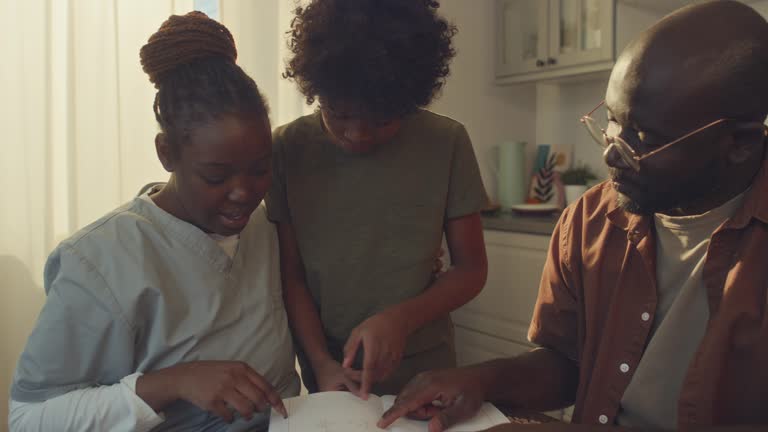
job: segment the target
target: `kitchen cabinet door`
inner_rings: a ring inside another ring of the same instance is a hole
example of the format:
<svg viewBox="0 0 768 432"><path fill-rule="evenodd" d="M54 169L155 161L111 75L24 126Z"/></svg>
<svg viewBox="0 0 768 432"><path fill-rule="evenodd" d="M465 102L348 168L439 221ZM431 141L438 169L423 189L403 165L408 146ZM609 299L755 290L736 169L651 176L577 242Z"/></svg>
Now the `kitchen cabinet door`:
<svg viewBox="0 0 768 432"><path fill-rule="evenodd" d="M547 0L498 0L496 4L497 36L497 76L503 76L534 72L543 67L547 58L548 42L548 18L549 6Z"/></svg>
<svg viewBox="0 0 768 432"><path fill-rule="evenodd" d="M549 0L549 29L550 33L547 63L547 68L563 68L578 65L608 61L614 60L614 49L615 3L610 0Z"/></svg>
<svg viewBox="0 0 768 432"><path fill-rule="evenodd" d="M501 85L532 81L547 81L558 80L591 73L604 73L612 68L615 59L617 10L616 0L496 0L497 49L496 72L496 83Z"/></svg>
<svg viewBox="0 0 768 432"><path fill-rule="evenodd" d="M512 233L497 231L484 231L488 261L488 276L486 285L477 297L452 313L456 327L469 331L480 333L495 338L484 341L492 344L497 338L523 347L529 346L527 339L527 331L538 292L538 288L548 248L549 236ZM457 342L457 352L459 357L476 358L479 351L484 350L489 353L513 351L516 346L508 346L501 351L499 347L489 345L481 348L484 342L481 338L473 338L471 342L472 348L462 346ZM474 350L470 353L464 354L462 350Z"/></svg>
<svg viewBox="0 0 768 432"><path fill-rule="evenodd" d="M530 350L534 346L527 341L527 332L533 309L538 293L538 288L550 241L550 236L525 234L486 230L484 234L488 259L488 280L482 292L473 300L452 314L456 330L455 339L458 365L463 366L486 361L497 358L512 357ZM545 413L555 418L565 421L570 421L570 410L558 410Z"/></svg>

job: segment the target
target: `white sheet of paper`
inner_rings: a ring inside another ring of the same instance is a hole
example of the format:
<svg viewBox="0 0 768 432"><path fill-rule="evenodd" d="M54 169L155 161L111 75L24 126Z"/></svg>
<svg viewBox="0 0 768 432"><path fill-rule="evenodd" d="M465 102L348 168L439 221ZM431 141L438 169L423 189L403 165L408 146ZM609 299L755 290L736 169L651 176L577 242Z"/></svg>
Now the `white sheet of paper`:
<svg viewBox="0 0 768 432"><path fill-rule="evenodd" d="M284 403L288 412L288 418L284 419L281 415L273 410L270 421L270 432L370 432L380 431L376 424L382 412L381 401L373 395L367 402L347 392L326 392L284 399Z"/></svg>
<svg viewBox="0 0 768 432"><path fill-rule="evenodd" d="M496 407L487 402L482 405L480 410L473 418L460 423L446 430L446 432L472 432L481 431L497 425L509 423L509 420ZM414 432L422 432L427 431L427 423L429 422L401 418L389 429L393 431ZM387 410L394 404L395 396L387 395L381 397L382 412Z"/></svg>
<svg viewBox="0 0 768 432"><path fill-rule="evenodd" d="M347 392L325 392L291 398L283 400L290 416L286 419L273 410L270 422L269 432L381 432L376 424L381 416L394 402L395 396L383 396L379 398L372 394L368 401L364 401ZM474 418L450 428L447 432L471 432L480 431L501 424L508 423L508 419L491 404L485 403ZM427 422L401 418L387 429L392 432L427 432Z"/></svg>

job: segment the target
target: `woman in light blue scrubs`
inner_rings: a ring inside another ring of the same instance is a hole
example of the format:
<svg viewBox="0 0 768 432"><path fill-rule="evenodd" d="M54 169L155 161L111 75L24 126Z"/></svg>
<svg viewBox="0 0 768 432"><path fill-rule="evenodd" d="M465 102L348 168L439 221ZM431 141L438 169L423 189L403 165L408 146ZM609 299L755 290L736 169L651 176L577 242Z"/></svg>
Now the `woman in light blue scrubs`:
<svg viewBox="0 0 768 432"><path fill-rule="evenodd" d="M271 132L265 102L253 80L236 65L236 49L229 30L199 12L168 19L141 50L141 65L157 89L154 112L161 129L155 140L157 155L170 176L168 183L153 188L94 222L61 243L49 257L45 271L46 303L18 364L11 391L10 430L93 430L126 431L205 430L265 430L270 406L284 412L281 398L298 394L299 384L281 291L276 234L261 203L271 181Z"/></svg>

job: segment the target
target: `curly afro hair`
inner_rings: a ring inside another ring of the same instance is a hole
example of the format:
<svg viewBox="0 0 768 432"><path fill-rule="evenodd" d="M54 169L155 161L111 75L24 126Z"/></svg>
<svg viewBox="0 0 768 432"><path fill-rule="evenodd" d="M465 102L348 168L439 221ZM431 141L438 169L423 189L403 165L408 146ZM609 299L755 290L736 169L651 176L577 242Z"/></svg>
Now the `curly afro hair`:
<svg viewBox="0 0 768 432"><path fill-rule="evenodd" d="M357 104L369 115L378 118L397 118L429 104L442 88L449 73L449 63L456 53L451 39L457 32L457 28L438 15L439 2L434 0L313 0L308 6L296 9L289 34L289 48L293 54L287 65L284 77L295 80L310 105L319 97L326 103L332 105L340 102Z"/></svg>

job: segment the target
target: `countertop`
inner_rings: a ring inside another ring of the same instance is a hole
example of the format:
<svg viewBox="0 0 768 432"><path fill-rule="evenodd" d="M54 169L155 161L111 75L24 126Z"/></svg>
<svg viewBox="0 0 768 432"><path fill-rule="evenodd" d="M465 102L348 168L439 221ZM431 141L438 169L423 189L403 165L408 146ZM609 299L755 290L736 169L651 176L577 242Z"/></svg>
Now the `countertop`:
<svg viewBox="0 0 768 432"><path fill-rule="evenodd" d="M489 214L482 214L483 229L530 234L551 236L560 215L560 213L545 216L519 215L513 212L499 211Z"/></svg>

